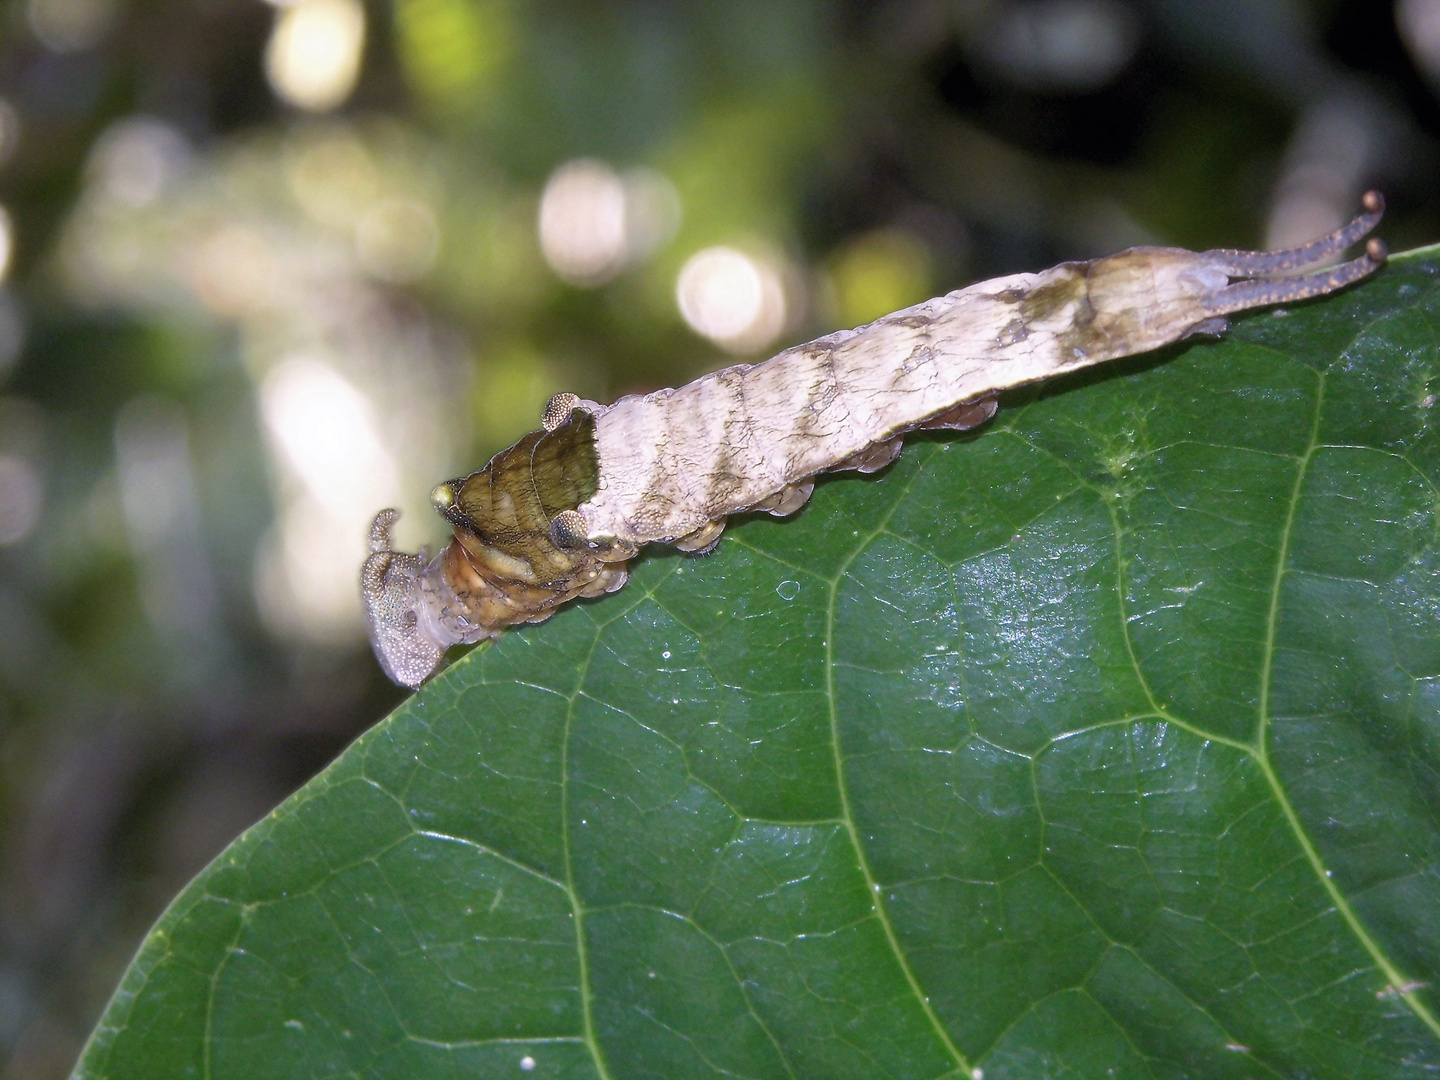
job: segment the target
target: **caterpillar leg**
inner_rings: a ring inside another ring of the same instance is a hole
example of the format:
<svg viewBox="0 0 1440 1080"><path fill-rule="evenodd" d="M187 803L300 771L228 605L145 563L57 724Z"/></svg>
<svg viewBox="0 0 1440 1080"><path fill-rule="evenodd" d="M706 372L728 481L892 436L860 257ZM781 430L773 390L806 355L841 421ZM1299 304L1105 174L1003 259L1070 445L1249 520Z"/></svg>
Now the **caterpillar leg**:
<svg viewBox="0 0 1440 1080"><path fill-rule="evenodd" d="M586 598L591 598L612 593L623 587L628 580L628 568L622 564L611 564L601 571L595 580L580 590L576 595Z"/></svg>
<svg viewBox="0 0 1440 1080"><path fill-rule="evenodd" d="M918 425L918 429L959 430L968 430L982 425L995 415L998 405L997 398L991 397L955 406Z"/></svg>
<svg viewBox="0 0 1440 1080"><path fill-rule="evenodd" d="M897 458L903 449L903 438L898 436L883 442L876 443L832 466L831 470L851 470L866 474L876 472L884 468Z"/></svg>
<svg viewBox="0 0 1440 1080"><path fill-rule="evenodd" d="M784 517L794 513L800 509L809 501L814 489L814 479L807 479L787 486L757 503L744 509L756 512L763 511L777 517Z"/></svg>
<svg viewBox="0 0 1440 1080"><path fill-rule="evenodd" d="M675 540L672 545L679 550L693 554L706 554L718 545L726 524L725 518L708 523L695 531Z"/></svg>

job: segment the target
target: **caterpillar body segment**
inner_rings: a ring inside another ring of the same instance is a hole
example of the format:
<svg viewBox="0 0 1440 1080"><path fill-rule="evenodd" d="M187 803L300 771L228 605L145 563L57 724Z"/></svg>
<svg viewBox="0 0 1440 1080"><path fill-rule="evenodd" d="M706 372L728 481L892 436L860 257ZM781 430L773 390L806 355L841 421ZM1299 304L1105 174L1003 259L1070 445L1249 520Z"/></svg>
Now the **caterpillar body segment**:
<svg viewBox="0 0 1440 1080"><path fill-rule="evenodd" d="M1357 259L1326 266L1376 227L1383 212L1383 199L1371 191L1360 215L1342 229L1296 248L1273 252L1140 247L1113 256L980 282L854 328L790 348L759 364L727 367L677 388L624 397L607 406L564 393L545 406L541 426L475 473L437 486L431 502L453 527L454 537L434 559L391 549L392 509L376 516L361 581L372 643L385 672L402 685L417 686L439 666L448 647L496 636L508 625L543 620L572 598L600 596L624 586L628 562L645 544L664 543L697 554L717 545L729 516L744 511L793 514L809 499L815 475L834 470L877 471L895 458L910 430L973 428L993 417L1000 392L1122 357L1144 353L1195 334L1224 333L1227 314L1328 294L1364 278L1384 263L1385 245L1373 238Z"/></svg>

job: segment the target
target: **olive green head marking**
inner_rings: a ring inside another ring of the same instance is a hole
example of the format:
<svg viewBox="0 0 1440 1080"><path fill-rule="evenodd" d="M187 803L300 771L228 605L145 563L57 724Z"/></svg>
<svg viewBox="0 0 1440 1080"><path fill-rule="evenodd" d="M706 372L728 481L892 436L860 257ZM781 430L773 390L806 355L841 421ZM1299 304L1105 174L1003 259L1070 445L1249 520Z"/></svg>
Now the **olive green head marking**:
<svg viewBox="0 0 1440 1080"><path fill-rule="evenodd" d="M557 580L573 572L579 553L573 548L557 545L551 533L551 521L593 497L599 484L599 462L595 442L595 418L587 412L575 409L555 430L531 432L512 447L496 455L481 471L437 487L431 498L437 510L454 526L460 541L476 555L488 549L506 566L522 565L529 568L519 578L532 584Z"/></svg>

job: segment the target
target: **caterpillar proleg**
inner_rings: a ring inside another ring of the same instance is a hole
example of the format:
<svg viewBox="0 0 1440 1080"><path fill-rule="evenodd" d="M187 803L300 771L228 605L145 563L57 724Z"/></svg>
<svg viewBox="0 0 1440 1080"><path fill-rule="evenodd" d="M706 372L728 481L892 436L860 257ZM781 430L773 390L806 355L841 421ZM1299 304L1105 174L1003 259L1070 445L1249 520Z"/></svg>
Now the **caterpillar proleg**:
<svg viewBox="0 0 1440 1080"><path fill-rule="evenodd" d="M1333 260L1376 228L1384 208L1380 193L1369 192L1360 215L1342 229L1297 248L1273 252L1140 247L1103 258L983 281L850 329L790 348L763 363L721 369L678 388L622 398L607 406L562 393L547 403L539 429L495 456L482 470L435 487L431 502L453 527L454 537L435 558L391 550L390 530L399 512L385 509L375 517L361 583L374 652L390 678L413 688L435 671L449 646L495 637L508 625L542 621L568 600L614 592L626 582L628 561L647 543L663 543L694 553L715 547L730 515L751 510L786 516L806 504L818 473L847 469L872 473L896 458L907 431L974 428L995 414L997 393L1107 361L1149 351L1194 334L1223 334L1227 314L1331 293L1369 275L1385 261L1384 244L1372 238L1360 258L1300 273Z"/></svg>

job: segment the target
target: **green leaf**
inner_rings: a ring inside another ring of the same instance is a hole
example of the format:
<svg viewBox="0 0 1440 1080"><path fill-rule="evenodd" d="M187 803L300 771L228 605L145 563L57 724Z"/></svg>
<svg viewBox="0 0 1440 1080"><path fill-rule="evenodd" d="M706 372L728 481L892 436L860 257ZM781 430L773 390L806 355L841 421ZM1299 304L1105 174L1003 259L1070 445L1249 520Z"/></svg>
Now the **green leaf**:
<svg viewBox="0 0 1440 1080"><path fill-rule="evenodd" d="M651 553L623 593L571 609L459 661L227 851L183 893L146 941L78 1067L85 1078L440 1077L778 1078L1097 1077L1421 1077L1440 1062L1440 552L1440 251L1402 257L1373 282L1326 301L1242 319L1228 338L1142 359L1013 403L977 438L918 442L879 479L832 478L795 521L745 521L706 559Z"/></svg>

